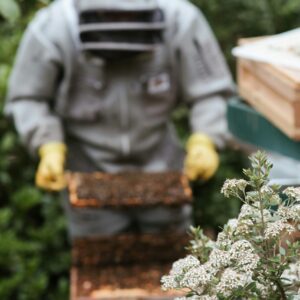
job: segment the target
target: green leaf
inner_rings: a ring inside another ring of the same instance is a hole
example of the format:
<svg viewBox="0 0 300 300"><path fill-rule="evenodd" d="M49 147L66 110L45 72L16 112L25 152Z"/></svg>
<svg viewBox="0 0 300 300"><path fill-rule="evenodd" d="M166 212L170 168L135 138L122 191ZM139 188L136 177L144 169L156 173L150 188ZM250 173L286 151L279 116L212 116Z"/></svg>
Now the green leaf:
<svg viewBox="0 0 300 300"><path fill-rule="evenodd" d="M16 0L0 0L0 14L6 19L10 22L15 22L20 16L20 9L18 5L15 1Z"/></svg>
<svg viewBox="0 0 300 300"><path fill-rule="evenodd" d="M0 227L1 231L2 229L7 227L12 220L13 216L13 213L11 209L9 208L4 208L0 210Z"/></svg>
<svg viewBox="0 0 300 300"><path fill-rule="evenodd" d="M10 132L9 132L5 134L2 141L1 142L1 151L7 152L12 150L14 147L16 143L16 135L14 133Z"/></svg>
<svg viewBox="0 0 300 300"><path fill-rule="evenodd" d="M286 249L282 247L280 247L279 251L282 256L285 256L286 254Z"/></svg>
<svg viewBox="0 0 300 300"><path fill-rule="evenodd" d="M21 188L13 195L12 200L15 205L19 210L23 211L27 211L39 204L41 204L42 199L42 195L40 191L33 187L29 186L24 186L26 187Z"/></svg>

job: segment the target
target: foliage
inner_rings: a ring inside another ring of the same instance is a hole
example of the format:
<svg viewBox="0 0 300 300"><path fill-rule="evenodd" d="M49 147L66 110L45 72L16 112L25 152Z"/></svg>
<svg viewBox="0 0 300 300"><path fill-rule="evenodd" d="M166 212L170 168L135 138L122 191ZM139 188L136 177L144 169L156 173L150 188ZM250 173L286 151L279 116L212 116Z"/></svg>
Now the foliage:
<svg viewBox="0 0 300 300"><path fill-rule="evenodd" d="M300 26L300 2L296 0L228 0L224 1L214 0L190 0L195 4L203 11L216 34L221 46L224 51L229 62L232 70L234 70L234 59L231 54L231 50L236 44L238 39L244 37L253 37L257 36L270 35L293 29Z"/></svg>
<svg viewBox="0 0 300 300"><path fill-rule="evenodd" d="M27 156L18 139L16 134L6 120L2 119L0 123L0 133L2 137L0 143L0 230L1 234L0 245L0 299L66 299L68 294L69 247L66 240L65 221L62 215L57 197L41 193L33 186L34 170L34 162Z"/></svg>
<svg viewBox="0 0 300 300"><path fill-rule="evenodd" d="M230 220L219 234L216 242L212 241L204 235L200 229L191 228L194 238L189 248L192 254L174 263L170 275L162 277L163 289L187 289L191 292L185 297L180 299L208 300L237 299L272 299L276 300L295 299L300 291L300 243L293 238L294 233L300 234L300 188L289 187L283 191L285 198L281 197L281 187L276 185L269 185L269 176L272 166L268 161L265 154L258 152L250 158L252 168L243 170L247 180L241 179L229 179L225 181L221 191L225 197L236 197L244 203L238 218Z"/></svg>
<svg viewBox="0 0 300 300"><path fill-rule="evenodd" d="M229 150L223 150L220 154L220 166L213 179L207 182L195 182L192 184L192 188L194 196L194 204L195 208L194 211L196 224L201 226L206 230L212 229L217 230L226 223L229 218L232 218L238 214L240 207L240 202L233 198L226 201L224 196L218 192L221 188L223 183L226 178L233 178L241 174L240 170L248 164L246 157L242 152L235 151L227 149Z"/></svg>
<svg viewBox="0 0 300 300"><path fill-rule="evenodd" d="M35 12L51 0L0 0L0 137L0 229L1 233L0 244L0 299L7 300L68 299L69 248L66 238L64 222L57 195L44 194L34 187L34 171L36 164L26 153L10 121L3 117L3 107L7 82L16 50L25 27ZM270 12L266 9L265 13L261 13L261 0L250 1L244 0L228 0L224 3L214 0L194 0L201 8L214 28L223 48L232 62L229 49L235 44L237 37L266 34L297 27L299 4L298 0L276 1L270 1ZM196 203L196 212L195 216L198 224L216 227L223 224L238 211L239 205L236 201L225 202L223 197L217 191L225 178L235 177L239 172L239 167L243 162L243 156L237 157L230 151L222 153L222 166L217 175L216 179L198 187L194 186L195 192L199 192ZM183 141L187 137L188 127L186 108L175 113L174 119L179 133ZM238 20L232 23L232 16Z"/></svg>
<svg viewBox="0 0 300 300"><path fill-rule="evenodd" d="M13 0L1 0L0 3L0 12L2 16L11 22L15 22L20 16L20 9L17 3Z"/></svg>
<svg viewBox="0 0 300 300"><path fill-rule="evenodd" d="M43 193L36 189L33 184L35 163L25 152L18 137L9 120L3 117L2 110L7 80L11 67L15 52L24 29L35 5L40 5L34 1L27 1L20 6L24 14L23 19L18 19L14 12L10 15L14 8L8 8L9 0L0 0L0 11L2 15L8 18L9 22L0 21L0 34L1 38L0 49L0 174L0 230L1 234L0 243L0 299L7 300L21 300L44 299L63 300L68 298L69 284L68 280L69 264L69 247L66 238L65 221L62 215L57 196Z"/></svg>

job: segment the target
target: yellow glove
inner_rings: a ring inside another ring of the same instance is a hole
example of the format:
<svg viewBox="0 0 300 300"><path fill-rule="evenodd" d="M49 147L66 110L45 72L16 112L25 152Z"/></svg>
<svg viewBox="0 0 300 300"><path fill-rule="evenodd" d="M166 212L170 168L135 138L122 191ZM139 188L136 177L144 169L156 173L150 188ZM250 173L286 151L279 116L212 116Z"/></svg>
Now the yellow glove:
<svg viewBox="0 0 300 300"><path fill-rule="evenodd" d="M39 149L40 161L36 175L36 185L41 188L46 190L55 191L60 191L66 187L66 180L64 174L64 168L66 153L66 146L62 143L58 143L52 142L54 143L49 143L42 145Z"/></svg>
<svg viewBox="0 0 300 300"><path fill-rule="evenodd" d="M217 152L213 143L209 137L203 134L195 133L189 139L186 146L187 154L184 165L184 171L187 176L189 180L193 181L197 179L208 180L214 175L218 168L219 164L219 157Z"/></svg>

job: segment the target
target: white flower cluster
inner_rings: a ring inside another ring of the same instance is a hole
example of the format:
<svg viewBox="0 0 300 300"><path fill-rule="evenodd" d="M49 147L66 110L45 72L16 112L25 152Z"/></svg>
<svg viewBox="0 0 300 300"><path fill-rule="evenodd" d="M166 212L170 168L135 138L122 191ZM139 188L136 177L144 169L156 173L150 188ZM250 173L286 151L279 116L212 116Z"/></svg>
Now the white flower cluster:
<svg viewBox="0 0 300 300"><path fill-rule="evenodd" d="M170 289L187 288L197 293L200 297L208 287L214 287L216 293L220 293L226 297L238 288L242 287L251 282L252 275L259 262L259 257L256 255L252 246L247 240L239 240L232 244L230 250L226 251L215 248L211 251L207 262L201 265L200 261L191 255L174 263L169 275L162 277L162 286L164 290ZM219 279L216 277L218 273L224 274ZM197 299L214 299L212 298L194 298ZM205 297L211 297L209 296L205 295Z"/></svg>
<svg viewBox="0 0 300 300"><path fill-rule="evenodd" d="M227 297L231 296L231 295L233 291L244 287L251 282L251 277L250 277L246 274L239 273L233 269L227 268L222 275L221 279L216 288L217 293L221 294L222 296Z"/></svg>
<svg viewBox="0 0 300 300"><path fill-rule="evenodd" d="M163 290L176 289L182 289L186 288L190 290L195 292L200 295L204 292L206 286L211 283L213 277L212 273L213 269L209 263L201 265L199 260L193 256L189 255L189 256L174 263L171 270L169 275L162 277L161 281ZM213 298L198 298L197 297L191 299L215 299ZM210 297L207 294L206 297ZM178 298L181 299L186 299L184 298Z"/></svg>
<svg viewBox="0 0 300 300"><path fill-rule="evenodd" d="M190 269L188 272L186 272L183 278L180 283L181 285L189 288L193 290L197 290L198 288L202 286L206 286L210 281L212 277L211 273L209 271L204 264Z"/></svg>
<svg viewBox="0 0 300 300"><path fill-rule="evenodd" d="M278 238L283 232L287 232L289 234L295 232L295 227L290 224L283 221L283 220L279 220L272 223L268 223L264 234L265 235L265 239L267 240L271 238Z"/></svg>
<svg viewBox="0 0 300 300"><path fill-rule="evenodd" d="M261 189L260 191L262 195L262 197L267 198L268 198L268 201L274 205L279 205L277 204L281 203L281 199L279 195L275 192L274 191L270 186L264 185Z"/></svg>
<svg viewBox="0 0 300 300"><path fill-rule="evenodd" d="M282 279L283 277L285 282L286 281L287 284L295 283L299 285L297 286L300 286L300 261L297 261L297 262L290 264L289 268L284 271L282 275Z"/></svg>
<svg viewBox="0 0 300 300"><path fill-rule="evenodd" d="M232 247L229 252L230 255L231 265L233 265L240 271L246 273L251 276L252 276L252 272L256 269L258 264L260 260L259 256L256 254L251 244L251 243L246 240L239 240L232 245Z"/></svg>
<svg viewBox="0 0 300 300"><path fill-rule="evenodd" d="M225 197L235 196L240 191L244 192L246 187L248 184L249 183L245 180L241 179L227 179L224 184L221 190L221 193L224 194Z"/></svg>
<svg viewBox="0 0 300 300"><path fill-rule="evenodd" d="M266 282L264 279L264 284L260 283L261 282L256 282L256 287L260 292L261 296L263 299L267 299L267 298L269 294L269 286L273 286L272 285L270 282Z"/></svg>
<svg viewBox="0 0 300 300"><path fill-rule="evenodd" d="M274 193L272 188L270 186L266 185L265 185L263 186L262 186L260 190L262 194L272 194Z"/></svg>
<svg viewBox="0 0 300 300"><path fill-rule="evenodd" d="M278 210L278 214L283 220L288 221L300 222L300 205L298 204L294 204L296 205L288 206L280 206Z"/></svg>
<svg viewBox="0 0 300 300"><path fill-rule="evenodd" d="M243 236L248 235L253 231L254 221L250 219L245 219L247 218L239 220L239 222L235 232L237 235L241 235Z"/></svg>
<svg viewBox="0 0 300 300"><path fill-rule="evenodd" d="M216 244L219 248L224 249L228 249L232 245L234 236L242 236L249 235L253 230L255 224L259 218L259 214L260 214L258 209L247 204L243 204L240 214L237 219L230 219L225 226L226 231L219 233ZM270 213L266 211L264 213L266 217L270 217Z"/></svg>
<svg viewBox="0 0 300 300"><path fill-rule="evenodd" d="M278 245L283 235L292 233L299 229L300 217L300 188L287 188L284 192L289 201L283 202L278 192L280 187L263 185L266 181L270 166L260 152L253 162L253 172L250 170L244 173L251 179L249 181L232 179L225 181L221 191L225 197L238 196L245 203L241 208L240 214L237 218L229 220L217 237L217 241L198 254L200 260L193 256L189 256L174 263L169 275L162 277L163 289L181 288L190 290L194 296L179 297L175 300L217 300L219 296L223 299L245 299L251 295L251 299L274 299L275 294L280 297L283 290L293 297L288 299L298 299L294 296L300 294L300 261L293 265L280 276L282 269L286 268L291 258L297 258L296 243L291 242L285 246L291 248L286 251L286 256L283 261L284 251L278 251ZM201 235L195 239L199 244L199 250L204 244L208 245L207 237ZM278 265L278 277L274 279L275 271ZM246 191L248 184L253 190Z"/></svg>
<svg viewBox="0 0 300 300"><path fill-rule="evenodd" d="M290 187L286 188L283 192L283 194L284 194L290 198L291 198L297 201L300 201L300 187Z"/></svg>
<svg viewBox="0 0 300 300"><path fill-rule="evenodd" d="M220 232L218 235L217 239L216 246L222 249L227 249L231 246L232 242L227 233L223 232ZM232 230L231 233L233 232L232 228L229 229Z"/></svg>
<svg viewBox="0 0 300 300"><path fill-rule="evenodd" d="M292 288L288 289L288 294L293 295L298 295L290 298L294 300L299 300L300 298L300 262L298 259L298 261L289 265L289 268L284 271L282 275L282 280L286 285L291 287Z"/></svg>
<svg viewBox="0 0 300 300"><path fill-rule="evenodd" d="M241 219L246 219L259 220L261 217L261 213L259 207L257 207L254 205L252 206L248 204L244 204L241 208L241 210L238 218ZM265 221L270 220L271 220L272 216L269 210L267 209L263 209L263 214Z"/></svg>
<svg viewBox="0 0 300 300"><path fill-rule="evenodd" d="M173 263L173 265L169 275L163 276L161 280L163 290L176 289L185 287L189 287L187 285L183 285L182 281L184 278L186 273L188 273L191 269L196 268L201 266L200 261L195 257L191 255L188 255L188 256Z"/></svg>
<svg viewBox="0 0 300 300"><path fill-rule="evenodd" d="M227 225L231 230L232 231L236 230L236 229L238 225L238 220L234 218L235 219L229 219L227 223Z"/></svg>
<svg viewBox="0 0 300 300"><path fill-rule="evenodd" d="M209 258L208 262L210 266L215 269L216 272L220 269L225 267L229 265L230 259L229 252L221 250L217 248L216 248L212 250L209 256Z"/></svg>
<svg viewBox="0 0 300 300"><path fill-rule="evenodd" d="M256 216L258 213L257 208L255 208L251 206L248 204L244 204L241 208L239 216L240 220L242 218L251 218L256 217Z"/></svg>

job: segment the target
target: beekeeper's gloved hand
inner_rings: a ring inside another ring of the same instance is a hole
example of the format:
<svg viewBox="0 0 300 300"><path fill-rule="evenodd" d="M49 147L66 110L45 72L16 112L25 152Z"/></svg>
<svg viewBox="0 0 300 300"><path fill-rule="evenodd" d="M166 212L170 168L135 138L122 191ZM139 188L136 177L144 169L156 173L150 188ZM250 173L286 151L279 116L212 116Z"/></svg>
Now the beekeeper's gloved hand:
<svg viewBox="0 0 300 300"><path fill-rule="evenodd" d="M212 177L218 169L219 163L219 156L211 139L205 134L196 133L192 134L188 141L186 146L187 154L184 165L184 171L188 178L192 181L197 180L197 179L206 181Z"/></svg>
<svg viewBox="0 0 300 300"><path fill-rule="evenodd" d="M67 149L65 145L66 144L53 142L54 143L49 143L42 145L39 149L40 162L36 174L36 185L41 188L46 190L53 191L60 191L66 187L66 180L64 174L64 167Z"/></svg>

